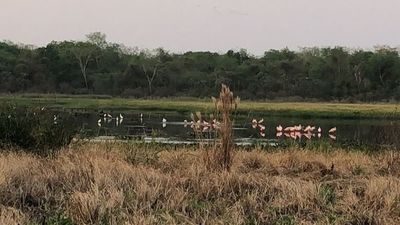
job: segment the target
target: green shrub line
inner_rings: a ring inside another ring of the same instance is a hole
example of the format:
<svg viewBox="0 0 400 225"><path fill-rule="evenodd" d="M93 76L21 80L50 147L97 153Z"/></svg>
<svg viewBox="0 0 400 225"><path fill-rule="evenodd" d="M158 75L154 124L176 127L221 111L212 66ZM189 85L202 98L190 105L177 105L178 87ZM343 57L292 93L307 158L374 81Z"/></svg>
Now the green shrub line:
<svg viewBox="0 0 400 225"><path fill-rule="evenodd" d="M0 111L0 145L1 149L16 149L32 153L43 156L48 156L52 155L61 148L68 145L72 140L77 131L73 126L73 122L68 115L55 115L51 112L44 109L30 108L32 109L9 106L1 106Z"/></svg>

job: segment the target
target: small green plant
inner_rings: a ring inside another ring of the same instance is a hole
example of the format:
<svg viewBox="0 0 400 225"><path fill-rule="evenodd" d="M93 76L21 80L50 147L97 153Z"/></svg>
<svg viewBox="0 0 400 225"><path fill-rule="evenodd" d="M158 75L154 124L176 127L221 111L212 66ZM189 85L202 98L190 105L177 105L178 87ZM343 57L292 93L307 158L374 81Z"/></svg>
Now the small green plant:
<svg viewBox="0 0 400 225"><path fill-rule="evenodd" d="M320 197L326 205L327 204L334 204L336 199L336 196L334 188L330 185L326 184L322 184L324 185L321 185L318 192Z"/></svg>
<svg viewBox="0 0 400 225"><path fill-rule="evenodd" d="M277 225L294 225L295 223L295 218L293 216L289 215L281 215L278 220L274 223Z"/></svg>
<svg viewBox="0 0 400 225"><path fill-rule="evenodd" d="M326 219L326 223L330 225L338 224L339 219L340 221L340 216L332 212L333 213L330 213L328 214Z"/></svg>
<svg viewBox="0 0 400 225"><path fill-rule="evenodd" d="M65 215L61 213L62 214L57 214L50 217L45 220L43 224L50 225L74 225L72 219Z"/></svg>
<svg viewBox="0 0 400 225"><path fill-rule="evenodd" d="M25 225L75 225L71 218L62 213L57 213L48 217L43 217L40 222L30 222Z"/></svg>

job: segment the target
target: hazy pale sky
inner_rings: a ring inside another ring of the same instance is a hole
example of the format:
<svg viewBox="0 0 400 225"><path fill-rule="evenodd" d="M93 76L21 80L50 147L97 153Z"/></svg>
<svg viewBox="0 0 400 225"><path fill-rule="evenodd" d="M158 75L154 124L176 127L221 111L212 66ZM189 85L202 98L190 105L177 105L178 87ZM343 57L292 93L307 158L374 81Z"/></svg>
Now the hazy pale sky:
<svg viewBox="0 0 400 225"><path fill-rule="evenodd" d="M396 47L400 45L400 0L257 0L67 0L0 0L0 40L6 40L39 46L45 45L53 40L75 40L84 39L86 34L96 31L106 33L108 41L122 43L128 46L151 49L161 47L176 52L192 50L225 52L229 49L245 48L253 54L260 55L266 50L273 48L292 48L318 46L334 46L338 45L357 48L371 48L376 45L389 45Z"/></svg>

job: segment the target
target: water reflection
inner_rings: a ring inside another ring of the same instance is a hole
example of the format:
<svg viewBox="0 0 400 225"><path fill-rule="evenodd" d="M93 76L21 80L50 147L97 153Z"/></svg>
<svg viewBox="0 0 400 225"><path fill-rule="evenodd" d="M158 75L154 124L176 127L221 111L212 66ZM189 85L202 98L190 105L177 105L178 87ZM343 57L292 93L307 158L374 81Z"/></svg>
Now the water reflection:
<svg viewBox="0 0 400 225"><path fill-rule="evenodd" d="M323 119L310 119L269 117L264 115L256 118L239 118L234 121L234 136L236 141L249 143L253 141L275 142L287 139L299 141L306 140L330 140L338 142L345 142L370 145L380 145L400 146L400 139L397 138L400 131L400 127L397 121L373 120L345 120ZM211 120L190 122L190 116L188 115L171 112L156 113L152 112L117 112L113 111L97 113L97 112L90 113L86 111L84 112L73 112L79 125L83 137L110 136L114 136L117 138L165 138L169 140L180 141L192 141L196 138L193 128L195 128L211 137L215 129L218 125L218 121Z"/></svg>

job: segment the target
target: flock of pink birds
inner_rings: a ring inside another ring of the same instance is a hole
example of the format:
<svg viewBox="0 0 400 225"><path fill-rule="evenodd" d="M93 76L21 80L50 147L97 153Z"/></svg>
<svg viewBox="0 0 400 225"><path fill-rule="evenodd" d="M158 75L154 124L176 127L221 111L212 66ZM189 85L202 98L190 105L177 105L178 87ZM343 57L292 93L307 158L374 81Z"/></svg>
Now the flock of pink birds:
<svg viewBox="0 0 400 225"><path fill-rule="evenodd" d="M316 136L320 139L322 131L321 127L316 128L315 126L308 125L303 127L300 123L299 125L289 126L284 128L281 124L276 127L276 136L279 137L283 136L289 137L295 139L301 139L302 135L308 139L312 139L311 138ZM265 133L266 129L265 125L263 125L264 120L263 119L259 120L254 119L251 121L253 129L259 129L260 135L265 138ZM334 128L329 129L328 134L330 138L336 140L336 136L335 136L337 128L333 127Z"/></svg>
<svg viewBox="0 0 400 225"><path fill-rule="evenodd" d="M308 126L303 126L301 124L297 125L285 127L281 125L276 126L276 136L279 137L284 136L289 137L295 139L301 139L301 137L306 137L308 140L315 136L319 138L321 137L322 130L321 127L316 128L316 126L306 125ZM202 120L188 122L187 120L184 120L184 127L190 125L191 128L201 132L205 132L220 128L220 123L215 118L209 122ZM266 127L263 123L265 121L262 119L260 120L252 119L251 123L253 128L259 130L260 136L265 137ZM328 130L328 134L330 138L336 140L336 126Z"/></svg>
<svg viewBox="0 0 400 225"><path fill-rule="evenodd" d="M184 125L186 128L189 124L190 126L191 128L199 131L206 132L215 129L219 129L220 125L220 122L215 119L214 119L209 122L208 122L204 120L191 121L190 123L186 120L184 120Z"/></svg>

